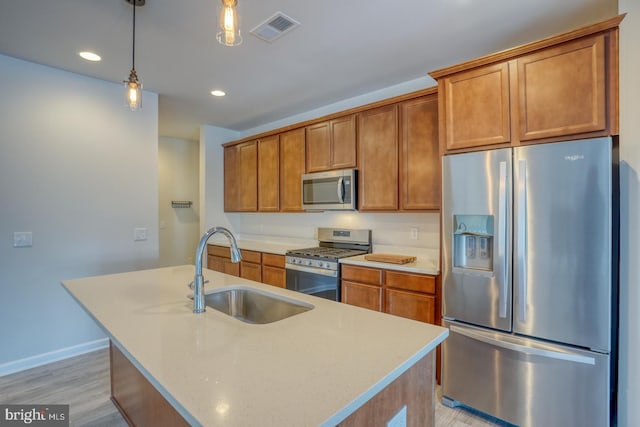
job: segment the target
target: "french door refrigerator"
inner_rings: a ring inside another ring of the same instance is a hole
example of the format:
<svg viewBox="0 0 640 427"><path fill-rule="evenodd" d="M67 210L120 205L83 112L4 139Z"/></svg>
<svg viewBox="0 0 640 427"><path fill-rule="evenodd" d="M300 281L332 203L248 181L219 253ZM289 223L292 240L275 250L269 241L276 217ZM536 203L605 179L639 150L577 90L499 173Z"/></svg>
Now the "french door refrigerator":
<svg viewBox="0 0 640 427"><path fill-rule="evenodd" d="M451 331L442 348L442 401L450 406L463 404L519 426L606 426L611 424L615 408L615 356L617 321L617 256L618 234L617 145L610 137L585 140L533 145L445 156L443 160L442 250L443 262L443 322Z"/></svg>

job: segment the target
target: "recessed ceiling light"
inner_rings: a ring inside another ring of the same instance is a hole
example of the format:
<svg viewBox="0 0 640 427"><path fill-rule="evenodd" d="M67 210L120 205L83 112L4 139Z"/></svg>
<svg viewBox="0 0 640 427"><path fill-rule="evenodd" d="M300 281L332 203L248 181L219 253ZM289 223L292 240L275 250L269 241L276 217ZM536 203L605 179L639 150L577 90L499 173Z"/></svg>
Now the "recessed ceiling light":
<svg viewBox="0 0 640 427"><path fill-rule="evenodd" d="M100 56L93 52L87 51L81 51L83 52L79 52L79 56L86 60L94 62L101 61L101 57Z"/></svg>
<svg viewBox="0 0 640 427"><path fill-rule="evenodd" d="M211 93L213 96L220 97L227 95L226 94L224 91L216 89L216 90L211 91Z"/></svg>

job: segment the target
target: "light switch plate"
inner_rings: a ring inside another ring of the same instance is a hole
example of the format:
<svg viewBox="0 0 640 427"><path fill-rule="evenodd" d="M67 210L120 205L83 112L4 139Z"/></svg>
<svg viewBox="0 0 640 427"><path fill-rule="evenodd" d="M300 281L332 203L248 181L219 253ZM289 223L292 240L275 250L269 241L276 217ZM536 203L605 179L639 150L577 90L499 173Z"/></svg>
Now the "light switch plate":
<svg viewBox="0 0 640 427"><path fill-rule="evenodd" d="M32 232L14 232L13 235L13 247L31 247L32 245Z"/></svg>
<svg viewBox="0 0 640 427"><path fill-rule="evenodd" d="M147 228L141 227L136 227L134 230L134 241L143 241L147 240L148 236L147 237L148 232Z"/></svg>

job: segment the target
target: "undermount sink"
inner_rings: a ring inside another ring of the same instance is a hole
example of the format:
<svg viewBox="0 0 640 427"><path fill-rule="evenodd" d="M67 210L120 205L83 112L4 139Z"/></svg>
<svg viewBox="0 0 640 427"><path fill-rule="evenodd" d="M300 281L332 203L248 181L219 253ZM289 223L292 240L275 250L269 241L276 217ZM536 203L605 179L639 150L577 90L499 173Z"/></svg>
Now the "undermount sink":
<svg viewBox="0 0 640 427"><path fill-rule="evenodd" d="M278 295L252 288L243 286L234 286L220 289L212 292L205 295L205 305L235 318L244 322L254 324L263 324L275 322L313 309L313 305L291 299Z"/></svg>

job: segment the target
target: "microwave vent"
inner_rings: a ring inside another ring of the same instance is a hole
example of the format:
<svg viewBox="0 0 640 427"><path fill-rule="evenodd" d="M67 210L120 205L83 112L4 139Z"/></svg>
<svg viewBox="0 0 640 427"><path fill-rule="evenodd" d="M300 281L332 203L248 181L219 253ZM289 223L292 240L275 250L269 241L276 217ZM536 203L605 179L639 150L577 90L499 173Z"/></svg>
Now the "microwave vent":
<svg viewBox="0 0 640 427"><path fill-rule="evenodd" d="M281 12L278 12L251 30L250 33L263 40L270 43L299 26L301 26L299 22Z"/></svg>

